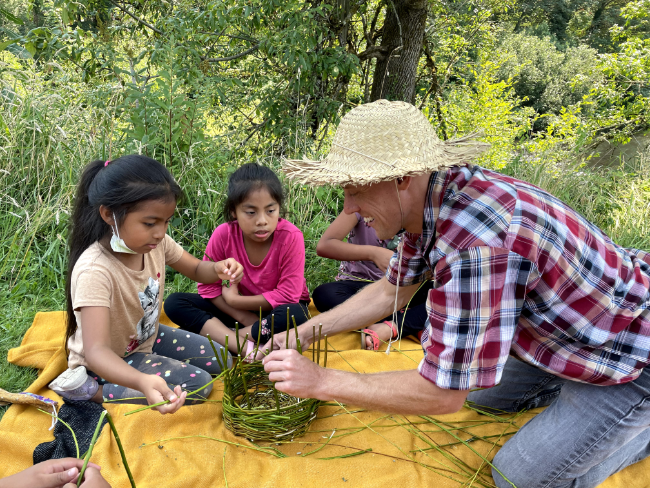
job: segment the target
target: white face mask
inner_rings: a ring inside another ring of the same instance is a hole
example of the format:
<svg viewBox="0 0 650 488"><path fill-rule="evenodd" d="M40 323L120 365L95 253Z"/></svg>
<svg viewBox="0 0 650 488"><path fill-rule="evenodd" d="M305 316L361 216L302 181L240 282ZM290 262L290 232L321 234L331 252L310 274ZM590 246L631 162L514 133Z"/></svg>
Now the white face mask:
<svg viewBox="0 0 650 488"><path fill-rule="evenodd" d="M112 232L112 236L110 241L110 245L113 251L122 253L133 254L138 254L138 253L130 249L125 243L123 239L119 237L119 233L117 227L117 220L114 213L113 214L115 224L115 228L111 227Z"/></svg>

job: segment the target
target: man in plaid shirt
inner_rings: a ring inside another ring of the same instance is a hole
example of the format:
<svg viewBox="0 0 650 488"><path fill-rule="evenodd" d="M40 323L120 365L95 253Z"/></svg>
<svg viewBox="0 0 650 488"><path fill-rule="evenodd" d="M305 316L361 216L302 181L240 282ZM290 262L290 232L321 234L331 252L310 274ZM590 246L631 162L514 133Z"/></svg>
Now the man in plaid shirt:
<svg viewBox="0 0 650 488"><path fill-rule="evenodd" d="M379 101L390 106L363 108L370 112L383 110L382 117L396 122L374 144L366 140L378 130L357 134L365 112L346 125L346 118L363 107L352 110L340 124L330 155L320 166L305 162L313 180L289 165L289 176L316 184L337 173L345 192L345 211L366 217L380 239L406 229L384 279L370 286L335 309L316 318L327 334L357 329L405 305L423 280L435 280L427 302L429 321L421 339L425 355L417 370L364 375L321 369L294 351L275 351L263 360L277 388L297 396L333 400L398 413L440 414L458 411L466 399L486 408L512 412L540 406L550 406L521 429L495 456L493 474L497 486L539 487L595 487L617 471L650 455L650 370L645 368L650 361L650 254L616 245L599 229L561 201L533 185L468 164L435 171L415 171L417 156L406 162L394 156L420 150L422 133L403 144L393 134L401 130L413 131L419 120L408 103ZM390 165L393 177L367 181L364 160ZM302 345L310 343L312 320L299 328ZM423 158L426 162L453 152L447 147ZM285 340L280 334L273 348L281 348ZM358 159L356 168L350 168L352 153ZM388 149L375 148L387 140Z"/></svg>

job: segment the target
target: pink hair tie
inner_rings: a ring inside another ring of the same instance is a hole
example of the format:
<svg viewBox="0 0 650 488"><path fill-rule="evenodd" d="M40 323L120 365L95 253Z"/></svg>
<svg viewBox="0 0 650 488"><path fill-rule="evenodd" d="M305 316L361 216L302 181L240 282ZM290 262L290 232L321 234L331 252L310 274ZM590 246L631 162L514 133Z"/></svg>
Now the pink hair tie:
<svg viewBox="0 0 650 488"><path fill-rule="evenodd" d="M108 164L110 163L110 160L107 160L104 165L105 167L109 165Z"/></svg>

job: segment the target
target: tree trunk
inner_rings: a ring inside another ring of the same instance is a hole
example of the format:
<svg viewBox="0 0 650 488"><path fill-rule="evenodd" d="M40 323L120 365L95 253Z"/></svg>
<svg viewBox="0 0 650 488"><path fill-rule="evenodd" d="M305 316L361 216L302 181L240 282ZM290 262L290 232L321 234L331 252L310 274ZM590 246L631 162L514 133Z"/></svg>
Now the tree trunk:
<svg viewBox="0 0 650 488"><path fill-rule="evenodd" d="M377 58L371 94L371 102L380 99L399 100L414 103L415 87L418 63L422 50L427 12L427 0L387 0L387 9L386 18L383 28L381 46L384 50L384 55Z"/></svg>

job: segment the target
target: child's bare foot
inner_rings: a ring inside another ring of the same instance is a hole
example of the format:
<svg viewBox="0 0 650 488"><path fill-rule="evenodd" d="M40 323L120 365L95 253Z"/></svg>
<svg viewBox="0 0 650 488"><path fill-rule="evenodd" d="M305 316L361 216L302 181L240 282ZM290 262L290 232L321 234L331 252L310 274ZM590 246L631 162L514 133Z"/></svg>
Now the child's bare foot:
<svg viewBox="0 0 650 488"><path fill-rule="evenodd" d="M376 335L366 332L365 342L365 350L378 350L381 345L388 342L391 339L397 336L397 330L392 322L385 321L380 323L376 323L364 330L369 331L373 331Z"/></svg>

